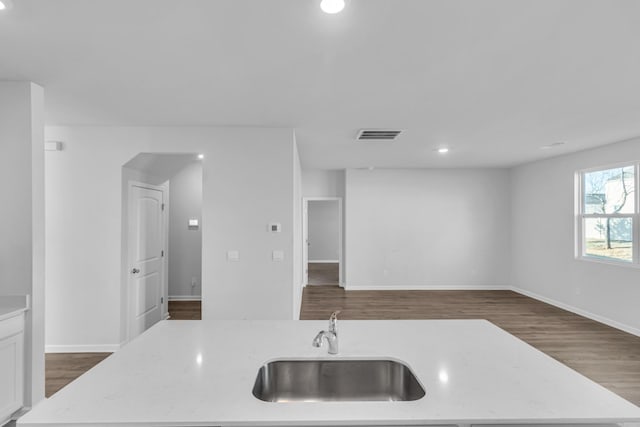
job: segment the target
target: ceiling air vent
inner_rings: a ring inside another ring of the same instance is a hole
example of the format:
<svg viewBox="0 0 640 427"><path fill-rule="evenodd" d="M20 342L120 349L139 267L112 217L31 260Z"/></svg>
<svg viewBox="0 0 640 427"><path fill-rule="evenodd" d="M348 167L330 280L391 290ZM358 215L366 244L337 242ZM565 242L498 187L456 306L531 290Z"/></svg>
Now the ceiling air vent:
<svg viewBox="0 0 640 427"><path fill-rule="evenodd" d="M363 129L358 132L357 139L359 141L391 141L396 139L400 134L401 130L375 129Z"/></svg>

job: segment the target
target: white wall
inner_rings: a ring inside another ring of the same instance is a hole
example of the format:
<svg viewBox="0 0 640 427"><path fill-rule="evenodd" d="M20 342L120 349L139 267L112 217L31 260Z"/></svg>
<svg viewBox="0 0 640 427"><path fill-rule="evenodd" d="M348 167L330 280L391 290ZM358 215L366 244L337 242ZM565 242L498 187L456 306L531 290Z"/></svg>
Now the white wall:
<svg viewBox="0 0 640 427"><path fill-rule="evenodd" d="M640 160L640 138L590 150L515 167L510 171L512 207L513 284L524 292L604 322L640 335L640 311L637 306L640 299L640 269L580 260L575 259L575 212L574 177L578 170L623 162Z"/></svg>
<svg viewBox="0 0 640 427"><path fill-rule="evenodd" d="M340 249L340 233L339 204L337 200L310 200L308 203L308 236L309 240L308 253L308 262L321 261L327 261L338 262Z"/></svg>
<svg viewBox="0 0 640 427"><path fill-rule="evenodd" d="M293 241L293 248L294 252L293 259L293 272L294 276L293 285L293 319L299 319L300 315L302 293L303 281L303 258L302 235L302 173L297 143L293 144L293 187L292 191L293 201L293 216L294 220Z"/></svg>
<svg viewBox="0 0 640 427"><path fill-rule="evenodd" d="M31 309L27 312L25 342L26 375L25 402L28 407L44 399L44 202L44 93L41 87L28 82L0 82L0 198L2 202L0 226L0 295L31 295Z"/></svg>
<svg viewBox="0 0 640 427"><path fill-rule="evenodd" d="M252 129L244 131L247 135L241 138L228 139L205 151L203 194L203 318L218 319L293 319L293 232L294 226L292 201L294 150L293 131L284 129ZM224 256L227 249L240 250L240 262L228 262ZM284 261L275 263L272 259L274 249L284 251ZM271 233L268 229L269 223L282 223L281 233Z"/></svg>
<svg viewBox="0 0 640 427"><path fill-rule="evenodd" d="M322 170L312 169L302 171L302 193L303 197L344 197L345 189L345 170Z"/></svg>
<svg viewBox="0 0 640 427"><path fill-rule="evenodd" d="M203 318L258 319L292 319L293 223L292 190L293 138L289 129L154 127L48 127L47 138L64 141L65 151L48 153L46 160L47 198L47 314L47 345L56 350L88 351L116 349L127 338L121 320L126 308L125 281L121 280L121 266L122 182L122 166L140 152L203 153L203 204L202 213L203 265L202 276ZM282 222L282 232L276 235L266 231L269 222ZM240 251L240 262L227 262L226 251L231 249ZM285 262L272 262L272 252L275 248L285 251Z"/></svg>
<svg viewBox="0 0 640 427"><path fill-rule="evenodd" d="M202 226L201 222L202 202L202 162L196 161L184 168L170 179L169 228L169 246L168 250L169 270L168 285L170 299L199 299L201 295L202 255ZM200 222L198 227L188 227L188 219L196 219ZM193 280L196 285L191 285Z"/></svg>
<svg viewBox="0 0 640 427"><path fill-rule="evenodd" d="M424 169L420 170L348 170L346 174L346 253L348 262L346 289L371 288L409 289L462 288L476 289L505 287L509 284L510 266L510 212L508 171L500 169L473 170L441 169Z"/></svg>

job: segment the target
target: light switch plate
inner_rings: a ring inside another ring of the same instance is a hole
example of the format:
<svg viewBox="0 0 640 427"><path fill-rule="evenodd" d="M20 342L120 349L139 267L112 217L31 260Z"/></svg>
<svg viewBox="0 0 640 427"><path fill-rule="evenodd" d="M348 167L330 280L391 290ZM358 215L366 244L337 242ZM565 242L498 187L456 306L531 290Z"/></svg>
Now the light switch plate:
<svg viewBox="0 0 640 427"><path fill-rule="evenodd" d="M227 260L230 261L234 262L239 261L239 251L235 250L231 250L227 251Z"/></svg>
<svg viewBox="0 0 640 427"><path fill-rule="evenodd" d="M58 141L45 141L44 146L44 150L47 151L61 151L62 149L62 143Z"/></svg>
<svg viewBox="0 0 640 427"><path fill-rule="evenodd" d="M191 227L198 227L199 223L198 219L189 219L188 222L188 226Z"/></svg>
<svg viewBox="0 0 640 427"><path fill-rule="evenodd" d="M274 250L272 254L272 259L273 261L280 262L284 260L284 251L278 250Z"/></svg>

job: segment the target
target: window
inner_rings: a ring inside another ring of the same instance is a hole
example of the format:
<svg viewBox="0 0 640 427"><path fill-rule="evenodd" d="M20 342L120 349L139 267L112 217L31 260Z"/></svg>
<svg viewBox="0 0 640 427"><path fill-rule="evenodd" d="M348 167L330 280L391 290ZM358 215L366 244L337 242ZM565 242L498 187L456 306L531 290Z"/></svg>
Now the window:
<svg viewBox="0 0 640 427"><path fill-rule="evenodd" d="M578 257L584 259L608 261L624 264L639 265L640 219L640 211L636 193L639 178L638 173L640 165L636 164L627 164L620 166L594 170L583 171L578 174L579 182L578 216L577 214Z"/></svg>

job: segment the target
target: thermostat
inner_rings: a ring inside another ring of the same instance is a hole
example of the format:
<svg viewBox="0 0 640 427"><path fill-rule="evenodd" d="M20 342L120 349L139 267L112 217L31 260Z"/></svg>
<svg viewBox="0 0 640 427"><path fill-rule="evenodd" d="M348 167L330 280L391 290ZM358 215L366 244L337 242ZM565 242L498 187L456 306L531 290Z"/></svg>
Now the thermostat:
<svg viewBox="0 0 640 427"><path fill-rule="evenodd" d="M279 223L273 223L269 224L269 231L274 233L278 233L281 232L281 224Z"/></svg>

